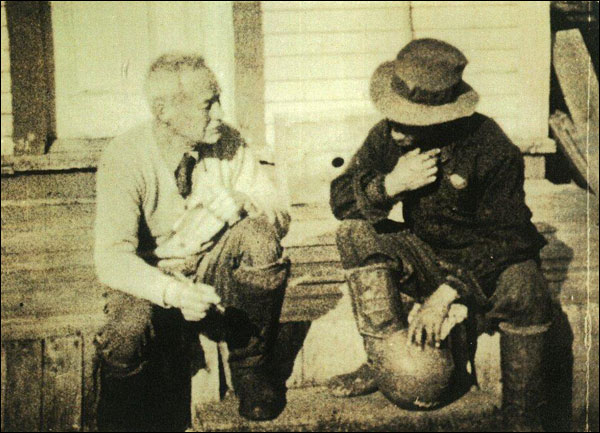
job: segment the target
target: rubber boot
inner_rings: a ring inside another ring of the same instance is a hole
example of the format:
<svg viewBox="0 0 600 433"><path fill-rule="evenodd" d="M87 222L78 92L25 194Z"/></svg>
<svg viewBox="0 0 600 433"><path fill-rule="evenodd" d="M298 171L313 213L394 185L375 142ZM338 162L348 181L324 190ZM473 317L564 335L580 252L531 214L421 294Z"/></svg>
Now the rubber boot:
<svg viewBox="0 0 600 433"><path fill-rule="evenodd" d="M399 407L416 410L431 409L442 404L448 393L455 368L451 353L446 344L439 348L428 346L418 347L408 342L407 318L398 288L397 275L388 264L382 263L348 270L346 276L351 296L354 314L358 329L363 338L364 345L371 367L375 374L375 381L379 390L391 401Z"/></svg>
<svg viewBox="0 0 600 433"><path fill-rule="evenodd" d="M386 264L376 264L350 270L346 273L354 315L366 349L372 346L371 338L379 339L401 328L401 319L404 313L398 309L401 305L398 292L395 286L392 273ZM370 351L366 350L370 360L354 371L346 374L336 376L329 381L328 386L333 396L340 397L351 397L370 394L378 390L377 382Z"/></svg>
<svg viewBox="0 0 600 433"><path fill-rule="evenodd" d="M505 431L543 431L542 424L542 409L545 403L544 364L545 335L549 328L549 324L525 327L518 327L505 323L500 323L501 340L500 340L503 395L502 412Z"/></svg>
<svg viewBox="0 0 600 433"><path fill-rule="evenodd" d="M235 306L228 307L224 313L228 331L226 337L229 350L229 361L234 389L239 399L239 415L251 420L260 421L276 418L284 409L286 402L285 395L286 391L285 386L271 371L272 361L270 354L276 339L289 265L288 261L282 260L270 267L254 268L241 266L234 273L234 278L240 284Z"/></svg>

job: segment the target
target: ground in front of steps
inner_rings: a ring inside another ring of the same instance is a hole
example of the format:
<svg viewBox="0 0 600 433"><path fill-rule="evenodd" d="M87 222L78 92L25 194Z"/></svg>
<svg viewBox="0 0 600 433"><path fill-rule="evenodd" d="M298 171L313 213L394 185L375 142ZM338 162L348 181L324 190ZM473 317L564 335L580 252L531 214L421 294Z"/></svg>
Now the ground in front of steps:
<svg viewBox="0 0 600 433"><path fill-rule="evenodd" d="M264 422L251 422L240 417L237 412L237 399L232 395L227 395L223 401L202 405L198 408L192 431L378 431L498 431L500 425L499 420L498 399L491 394L474 388L458 400L440 409L429 411L409 411L400 409L393 405L379 392L366 396L342 399L331 396L325 388L314 387L292 389L287 393L288 402L285 410L276 420Z"/></svg>

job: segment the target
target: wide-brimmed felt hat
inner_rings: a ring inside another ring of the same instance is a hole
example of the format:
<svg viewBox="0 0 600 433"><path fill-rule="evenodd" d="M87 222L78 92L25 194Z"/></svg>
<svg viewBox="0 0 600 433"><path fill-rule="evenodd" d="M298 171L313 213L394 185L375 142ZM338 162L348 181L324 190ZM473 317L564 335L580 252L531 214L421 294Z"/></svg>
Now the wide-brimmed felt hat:
<svg viewBox="0 0 600 433"><path fill-rule="evenodd" d="M376 69L371 79L370 88L370 96L376 108L386 117L396 122L410 125L423 126L447 122L472 115L479 100L477 92L462 80L463 71L468 62L462 52L448 43L434 39L418 39L410 42L399 52L395 60L385 62Z"/></svg>

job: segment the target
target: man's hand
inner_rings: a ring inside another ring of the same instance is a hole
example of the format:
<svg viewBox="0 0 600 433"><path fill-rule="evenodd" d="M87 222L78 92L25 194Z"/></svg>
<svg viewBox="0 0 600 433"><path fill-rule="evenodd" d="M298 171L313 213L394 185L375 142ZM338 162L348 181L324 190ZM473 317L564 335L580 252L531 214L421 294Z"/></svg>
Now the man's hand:
<svg viewBox="0 0 600 433"><path fill-rule="evenodd" d="M227 222L231 225L238 220L244 204L239 197L234 197L234 195L225 189L221 189L211 202L207 205L207 209L220 219Z"/></svg>
<svg viewBox="0 0 600 433"><path fill-rule="evenodd" d="M410 323L408 331L408 344L414 344L422 347L426 343L432 346L439 347L441 343L442 329L442 325L448 314L451 305L458 297L457 292L451 287L446 284L442 284L424 303Z"/></svg>
<svg viewBox="0 0 600 433"><path fill-rule="evenodd" d="M175 307L180 309L185 319L189 321L198 321L202 319L206 316L206 312L212 304L218 305L221 300L212 286L204 284L195 284L190 281L185 281L177 280L165 290L164 302L169 306Z"/></svg>
<svg viewBox="0 0 600 433"><path fill-rule="evenodd" d="M394 196L400 193L418 189L435 181L438 169L437 164L437 158L440 152L437 148L421 153L421 150L417 148L400 157L394 169L385 178L385 187L388 195Z"/></svg>

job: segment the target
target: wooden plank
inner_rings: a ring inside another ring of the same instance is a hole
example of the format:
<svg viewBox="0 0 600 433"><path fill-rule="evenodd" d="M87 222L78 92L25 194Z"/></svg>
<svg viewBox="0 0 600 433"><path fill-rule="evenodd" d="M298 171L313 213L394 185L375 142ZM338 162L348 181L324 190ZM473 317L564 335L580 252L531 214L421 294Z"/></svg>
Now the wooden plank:
<svg viewBox="0 0 600 433"><path fill-rule="evenodd" d="M318 10L322 9L326 10L339 9L364 9L381 8L388 9L396 7L404 7L396 2L384 1L296 1L292 2L288 1L269 1L263 3L263 10L267 11L274 10Z"/></svg>
<svg viewBox="0 0 600 433"><path fill-rule="evenodd" d="M6 390L7 372L6 357L6 353L4 343L1 346L1 377L0 400L0 407L1 431L5 432L5 412Z"/></svg>
<svg viewBox="0 0 600 433"><path fill-rule="evenodd" d="M4 230L1 234L2 248L2 254L9 254L40 253L66 251L89 251L93 250L93 245L94 237L91 229L76 229L70 230L66 226L63 233L39 232L27 232L21 233L17 232L5 233Z"/></svg>
<svg viewBox="0 0 600 433"><path fill-rule="evenodd" d="M93 228L95 215L95 203L91 202L89 203L80 203L49 206L42 205L36 206L10 206L3 202L2 209L2 230L15 231L34 231L44 230L48 231L57 230L61 227L78 228Z"/></svg>
<svg viewBox="0 0 600 433"><path fill-rule="evenodd" d="M42 431L80 431L82 423L82 339L80 335L49 338L45 340L44 349L42 415Z"/></svg>
<svg viewBox="0 0 600 433"><path fill-rule="evenodd" d="M289 298L285 300L282 307L281 322L311 321L317 319L336 307L342 296L341 294L337 295L308 298Z"/></svg>
<svg viewBox="0 0 600 433"><path fill-rule="evenodd" d="M433 8L416 7L412 9L413 27L416 31L427 29L471 29L475 28L492 30L498 28L516 27L515 23L519 23L520 8L518 4L512 5L502 5L502 7L495 7L490 3L486 3L475 6L471 6L467 8L455 8L453 5L447 4Z"/></svg>
<svg viewBox="0 0 600 433"><path fill-rule="evenodd" d="M27 316L43 318L58 315L66 315L78 313L96 313L101 311L104 304L102 296L105 290L103 285L78 284L74 283L68 286L47 291L42 287L18 290L2 293L2 320L13 317L22 317Z"/></svg>
<svg viewBox="0 0 600 433"><path fill-rule="evenodd" d="M598 171L599 101L598 79L596 75L588 52L579 30L557 31L553 52L553 65L575 128L570 126L564 116L559 115L551 123L553 130L559 137L569 157L581 175L598 197Z"/></svg>
<svg viewBox="0 0 600 433"><path fill-rule="evenodd" d="M95 358L96 348L93 342L96 335L96 329L95 331L83 333L82 341L83 347L83 369L82 373L83 379L82 425L82 431L89 432L97 431L96 418L97 407L99 395L99 382L100 378L96 371L96 363Z"/></svg>
<svg viewBox="0 0 600 433"><path fill-rule="evenodd" d="M398 51L405 41L405 32L395 29L380 31L358 32L322 33L265 35L265 57L281 56L338 54L351 53L388 53L392 47Z"/></svg>
<svg viewBox="0 0 600 433"><path fill-rule="evenodd" d="M1 258L2 270L22 271L27 270L51 271L54 269L60 268L68 264L69 266L78 267L93 266L93 252L91 249L86 251L71 251L61 252L39 253L15 254L2 254Z"/></svg>
<svg viewBox="0 0 600 433"><path fill-rule="evenodd" d="M342 9L336 10L278 11L265 11L263 15L265 34L277 34L327 32L325 33L357 31L355 32L390 30L396 30L404 24L409 29L409 9L408 4L404 4L400 7L387 9L383 8L379 9L349 10Z"/></svg>
<svg viewBox="0 0 600 433"><path fill-rule="evenodd" d="M320 278L324 281L328 279L331 281L343 281L343 271L340 262L324 262L320 263L312 263L302 264L292 263L290 272L289 281L306 276L310 276L313 278Z"/></svg>
<svg viewBox="0 0 600 433"><path fill-rule="evenodd" d="M70 200L94 198L95 194L95 173L91 172L66 172L64 173L29 173L25 175L18 175L1 178L1 186L0 190L2 202L6 200L17 200L15 201L63 199ZM29 203L35 205L38 203Z"/></svg>
<svg viewBox="0 0 600 433"><path fill-rule="evenodd" d="M328 262L339 261L340 259L336 246L332 245L328 245L326 246L312 247L308 246L300 247L291 247L286 249L286 253L289 257L292 263L309 263Z"/></svg>
<svg viewBox="0 0 600 433"><path fill-rule="evenodd" d="M598 79L595 74L592 62L580 32L578 29L557 31L553 48L553 65L572 119L576 125L588 125L598 131L599 108L598 101L599 96L598 85ZM597 139L590 142L597 143Z"/></svg>
<svg viewBox="0 0 600 433"><path fill-rule="evenodd" d="M265 57L265 78L267 82L272 81L309 79L343 79L360 78L369 76L379 64L394 57L396 53L397 47L390 47L387 53L339 54L316 56L278 57Z"/></svg>
<svg viewBox="0 0 600 433"><path fill-rule="evenodd" d="M598 221L598 212L597 199L599 190L598 185L599 180L598 175L598 148L597 139L594 143L588 141L590 137L583 128L579 128L563 113L558 111L549 118L550 126L559 144L577 171L579 175L595 193L595 205L591 208L592 215L596 222ZM590 149L588 145L594 146Z"/></svg>
<svg viewBox="0 0 600 433"><path fill-rule="evenodd" d="M41 425L42 377L42 340L22 340L5 342L7 374L5 413L5 431L20 431L24 432L35 431L40 431Z"/></svg>
<svg viewBox="0 0 600 433"><path fill-rule="evenodd" d="M339 54L309 56L265 57L265 77L267 81L330 79L345 79L369 77L381 62L395 58L398 48L391 45L386 52L378 53ZM504 50L479 52L479 56L471 59L468 70L474 73L493 72L512 72L518 70L518 51L511 51L509 56Z"/></svg>
<svg viewBox="0 0 600 433"><path fill-rule="evenodd" d="M49 292L56 288L73 284L94 286L98 284L93 265L80 267L67 264L61 268L32 270L22 270L2 269L2 276L3 288L8 291L16 289L20 290L24 288L42 288Z"/></svg>
<svg viewBox="0 0 600 433"><path fill-rule="evenodd" d="M457 47L462 50L477 49L519 48L521 42L520 33L513 28L499 28L492 31L487 28L461 29L450 28L436 29L415 29L415 38L423 38L428 37L443 40Z"/></svg>
<svg viewBox="0 0 600 433"><path fill-rule="evenodd" d="M2 341L25 340L34 340L60 336L72 335L80 333L84 335L95 334L105 322L105 317L101 306L95 314L87 313L83 312L78 314L66 315L57 314L50 316L31 316L19 318L15 318L3 319L2 328Z"/></svg>

